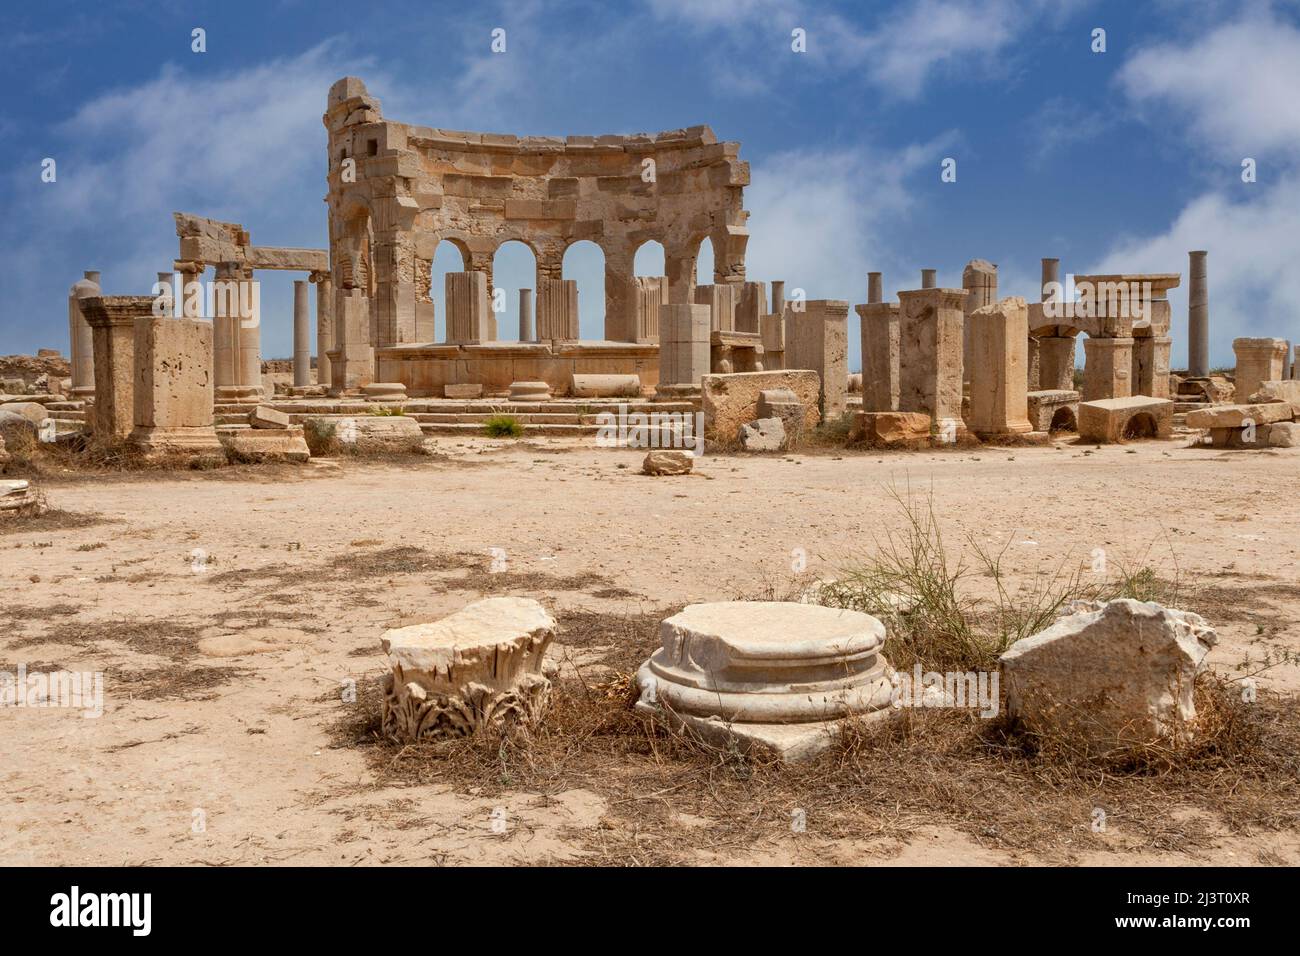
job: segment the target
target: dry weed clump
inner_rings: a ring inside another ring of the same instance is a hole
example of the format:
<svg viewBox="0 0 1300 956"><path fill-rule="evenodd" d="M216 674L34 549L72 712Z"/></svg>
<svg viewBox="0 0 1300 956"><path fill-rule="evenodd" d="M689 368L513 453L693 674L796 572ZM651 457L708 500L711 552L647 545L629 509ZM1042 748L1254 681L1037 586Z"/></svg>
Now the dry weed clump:
<svg viewBox="0 0 1300 956"><path fill-rule="evenodd" d="M1300 765L1300 715L1290 699L1266 694L1249 704L1234 682L1207 673L1197 680L1197 734L1177 744L1086 760L1065 742L1031 736L1004 717L983 720L966 711L904 709L888 722L845 721L836 745L810 763L788 766L731 748L712 746L687 731L674 731L635 710L635 667L656 644L660 610L630 616L583 611L576 620L562 616L560 641L571 647L608 646L601 680L579 674L556 683L551 711L537 728L509 727L460 740L400 744L380 736L378 681L365 682L348 717L334 728L335 746L363 747L379 786L444 785L479 797L520 790L549 796L580 788L602 796L606 814L598 827L565 833L585 851L580 861L638 865L708 862L710 854L791 850L791 818L797 810L813 838L889 846L935 824L960 829L985 846L1065 862L1086 851L1164 850L1193 853L1211 848L1222 833L1300 827L1300 804L1293 796ZM1099 808L1108 822L1104 834L1094 829Z"/></svg>

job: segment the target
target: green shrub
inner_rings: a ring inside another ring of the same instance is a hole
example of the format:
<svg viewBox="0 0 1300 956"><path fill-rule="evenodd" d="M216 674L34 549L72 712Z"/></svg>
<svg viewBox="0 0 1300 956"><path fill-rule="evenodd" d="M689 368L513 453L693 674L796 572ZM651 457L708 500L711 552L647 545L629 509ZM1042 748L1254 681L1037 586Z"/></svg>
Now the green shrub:
<svg viewBox="0 0 1300 956"><path fill-rule="evenodd" d="M522 425L515 417L508 415L495 415L488 418L484 423L484 433L490 437L520 437L524 430Z"/></svg>

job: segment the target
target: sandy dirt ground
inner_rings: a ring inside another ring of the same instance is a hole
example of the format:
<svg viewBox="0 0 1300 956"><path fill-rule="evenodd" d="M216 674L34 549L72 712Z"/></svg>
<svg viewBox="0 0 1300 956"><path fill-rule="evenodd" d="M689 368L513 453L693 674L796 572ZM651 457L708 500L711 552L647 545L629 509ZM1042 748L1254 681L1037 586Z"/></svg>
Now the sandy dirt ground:
<svg viewBox="0 0 1300 956"><path fill-rule="evenodd" d="M592 790L482 798L443 786L380 786L362 754L334 743L328 729L351 706L340 689L384 672L379 636L389 627L439 618L481 595L455 573L374 570L366 555L415 547L436 555L504 553L510 570L565 584L521 589L563 616L576 609L649 610L757 594L770 581L788 579L794 549L807 551L807 576L829 575L904 518L889 489L931 496L949 542L971 538L1006 550L1006 563L1021 573L1102 547L1110 557L1220 588L1224 602L1251 610L1221 624L1212 661L1223 667L1273 648L1300 649L1300 450L1221 452L1172 441L1089 449L1072 446L962 450L930 453L704 457L691 477L653 478L638 474L642 453L536 441L519 444L484 440L441 440L442 456L414 463L326 462L260 476L183 473L59 481L46 488L52 508L97 518L84 526L0 530L0 663L105 673L105 713L95 720L68 710L11 708L0 711L0 864L302 864L555 863L582 857L574 832L599 826L607 809ZM777 828L751 846L698 853L700 863L1015 864L1036 860L936 823L900 840L822 840ZM1300 833L1222 834L1210 849L1189 855L1120 846L1123 833L1082 840L1074 861L1109 865L1227 863L1300 862ZM1269 670L1263 684L1300 690L1296 667ZM494 833L492 813L504 801L512 826Z"/></svg>

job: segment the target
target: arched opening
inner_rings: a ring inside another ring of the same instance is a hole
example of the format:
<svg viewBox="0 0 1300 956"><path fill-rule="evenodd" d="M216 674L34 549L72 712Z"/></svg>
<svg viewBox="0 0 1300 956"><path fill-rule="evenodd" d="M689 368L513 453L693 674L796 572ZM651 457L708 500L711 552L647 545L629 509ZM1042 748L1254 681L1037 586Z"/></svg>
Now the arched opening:
<svg viewBox="0 0 1300 956"><path fill-rule="evenodd" d="M497 322L497 336L499 341L519 341L519 290L534 288L536 273L536 257L534 251L522 240L508 240L498 247L493 258L493 288L490 293ZM534 295L533 335L536 329L535 322L536 304Z"/></svg>
<svg viewBox="0 0 1300 956"><path fill-rule="evenodd" d="M1152 439L1157 437L1158 431L1156 420L1150 413L1140 412L1131 417L1125 424L1122 437L1124 441L1131 440Z"/></svg>
<svg viewBox="0 0 1300 956"><path fill-rule="evenodd" d="M696 256L696 285L710 285L714 283L714 250L710 239L706 237L700 241Z"/></svg>
<svg viewBox="0 0 1300 956"><path fill-rule="evenodd" d="M583 340L604 340L605 312L605 258L603 250L594 241L582 240L570 245L565 251L562 261L562 279L576 280L578 293L579 323L579 337Z"/></svg>
<svg viewBox="0 0 1300 956"><path fill-rule="evenodd" d="M657 277L666 275L665 260L665 253L663 245L656 240L646 240L637 249L634 256L634 275L638 277Z"/></svg>
<svg viewBox="0 0 1300 956"><path fill-rule="evenodd" d="M434 305L435 321L434 342L446 342L447 332L447 320L445 296L446 274L452 272L461 272L466 270L467 257L456 241L443 239L437 244L430 266L430 278L429 293Z"/></svg>
<svg viewBox="0 0 1300 956"><path fill-rule="evenodd" d="M1077 420L1074 412L1070 407L1066 406L1057 409L1054 413L1049 428L1049 432L1077 432Z"/></svg>

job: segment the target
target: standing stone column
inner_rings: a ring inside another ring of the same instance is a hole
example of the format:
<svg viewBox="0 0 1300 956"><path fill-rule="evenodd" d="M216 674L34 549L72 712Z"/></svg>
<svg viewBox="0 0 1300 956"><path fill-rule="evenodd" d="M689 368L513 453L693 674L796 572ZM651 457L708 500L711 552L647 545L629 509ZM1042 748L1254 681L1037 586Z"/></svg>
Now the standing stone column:
<svg viewBox="0 0 1300 956"><path fill-rule="evenodd" d="M1188 324L1188 375L1195 377L1206 377L1209 373L1209 311L1207 269L1207 250L1189 251L1189 301Z"/></svg>
<svg viewBox="0 0 1300 956"><path fill-rule="evenodd" d="M882 272L868 272L867 305L883 302L883 293Z"/></svg>
<svg viewBox="0 0 1300 956"><path fill-rule="evenodd" d="M332 278L329 272L313 272L310 278L316 287L317 362L316 367L316 384L329 388L332 383L331 360L329 354L335 347L335 323L333 315L333 305Z"/></svg>
<svg viewBox="0 0 1300 956"><path fill-rule="evenodd" d="M674 393L697 391L704 375L710 372L710 309L705 305L669 303L661 306L659 318L660 343L659 394L665 397L674 397Z"/></svg>
<svg viewBox="0 0 1300 956"><path fill-rule="evenodd" d="M233 263L223 263L216 267L213 301L215 401L220 404L234 404L256 402L261 398L260 305L256 287L252 283L251 270ZM187 312L191 304L187 295L186 306Z"/></svg>
<svg viewBox="0 0 1300 956"><path fill-rule="evenodd" d="M478 344L492 340L490 321L491 313L485 273L476 271L446 273L445 281L445 305L447 317L447 344Z"/></svg>
<svg viewBox="0 0 1300 956"><path fill-rule="evenodd" d="M969 312L964 319L969 331L971 367L969 374L971 399L970 429L981 437L1026 433L1033 430L1028 418L1027 379L1024 368L1027 361L1028 313L1026 301L1019 297L1011 297Z"/></svg>
<svg viewBox="0 0 1300 956"><path fill-rule="evenodd" d="M959 434L962 424L963 337L965 290L931 288L919 290L900 291L900 355L907 359L900 362L899 411L924 413L931 416L940 435Z"/></svg>
<svg viewBox="0 0 1300 956"><path fill-rule="evenodd" d="M82 299L82 308L92 332L95 363L95 399L92 421L92 429L98 441L109 442L126 438L134 428L135 351L135 323L137 318L152 318L153 296L99 296Z"/></svg>
<svg viewBox="0 0 1300 956"><path fill-rule="evenodd" d="M221 456L222 448L214 428L213 402L213 381L210 372L213 347L213 325L207 321L181 318L147 316L134 319L133 384L133 428L127 440L151 453L172 450Z"/></svg>
<svg viewBox="0 0 1300 956"><path fill-rule="evenodd" d="M1041 258L1041 274L1040 301L1046 302L1051 298L1063 299L1063 289L1059 289L1059 258ZM1050 286L1053 291L1049 291Z"/></svg>
<svg viewBox="0 0 1300 956"><path fill-rule="evenodd" d="M786 330L787 338L785 364L787 369L809 369L817 372L821 381L820 398L822 422L837 422L847 411L847 324L848 302L841 300L808 300L802 313L790 312L791 320Z"/></svg>
<svg viewBox="0 0 1300 956"><path fill-rule="evenodd" d="M551 279L539 279L536 320L538 341L576 341L579 337L578 289L575 280Z"/></svg>
<svg viewBox="0 0 1300 956"><path fill-rule="evenodd" d="M102 295L100 283L101 272L96 271L85 271L82 279L73 284L70 290L68 302L70 347L69 352L72 384L71 393L74 398L87 401L94 396L95 382L93 334L84 314L83 307L84 300Z"/></svg>
<svg viewBox="0 0 1300 956"><path fill-rule="evenodd" d="M1030 336L1028 340L1031 349L1037 349L1038 365L1037 387L1030 390L1075 390L1074 380L1076 339L1072 336L1046 336L1036 337Z"/></svg>
<svg viewBox="0 0 1300 956"><path fill-rule="evenodd" d="M785 306L785 280L773 280L771 287L771 314L778 316L783 314Z"/></svg>
<svg viewBox="0 0 1300 956"><path fill-rule="evenodd" d="M262 382L262 365L260 347L261 326L260 299L251 268L243 269L238 272L241 300L249 304L252 313L246 316L242 314L237 317L239 344L241 385L248 389L248 398L257 402L264 394Z"/></svg>
<svg viewBox="0 0 1300 956"><path fill-rule="evenodd" d="M203 263L192 261L177 261L174 268L181 273L181 301L180 316L187 318L201 318L204 310L204 298L202 288L202 277L205 267Z"/></svg>
<svg viewBox="0 0 1300 956"><path fill-rule="evenodd" d="M308 280L294 280L293 356L293 380L295 388L302 388L311 385L311 346Z"/></svg>
<svg viewBox="0 0 1300 956"><path fill-rule="evenodd" d="M932 289L937 287L937 270L933 269L923 269L921 272L921 285L922 289Z"/></svg>
<svg viewBox="0 0 1300 956"><path fill-rule="evenodd" d="M534 341L533 320L533 289L519 289L519 327L518 338L521 343Z"/></svg>

